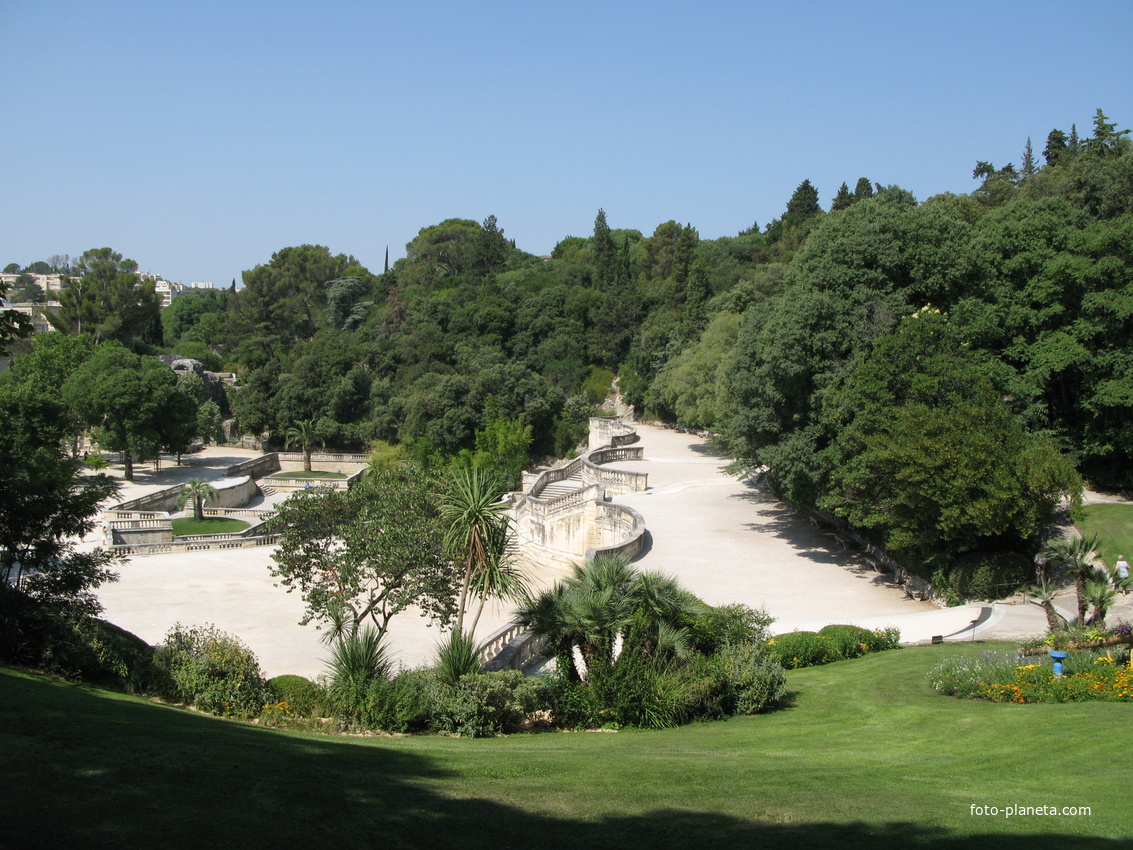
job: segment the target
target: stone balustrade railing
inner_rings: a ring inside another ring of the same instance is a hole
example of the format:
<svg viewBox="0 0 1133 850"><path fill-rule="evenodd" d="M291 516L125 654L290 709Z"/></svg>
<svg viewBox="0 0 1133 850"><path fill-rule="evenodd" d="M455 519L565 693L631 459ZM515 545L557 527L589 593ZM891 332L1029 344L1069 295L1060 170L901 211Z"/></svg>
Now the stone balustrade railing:
<svg viewBox="0 0 1133 850"><path fill-rule="evenodd" d="M517 623L511 623L499 629L487 638L479 647L479 656L484 672L504 670L520 670L542 650L544 642L525 627Z"/></svg>
<svg viewBox="0 0 1133 850"><path fill-rule="evenodd" d="M173 542L132 544L115 546L114 553L123 555L139 556L177 552L250 548L278 543L279 534L272 534L249 538L215 539L197 541L180 538Z"/></svg>

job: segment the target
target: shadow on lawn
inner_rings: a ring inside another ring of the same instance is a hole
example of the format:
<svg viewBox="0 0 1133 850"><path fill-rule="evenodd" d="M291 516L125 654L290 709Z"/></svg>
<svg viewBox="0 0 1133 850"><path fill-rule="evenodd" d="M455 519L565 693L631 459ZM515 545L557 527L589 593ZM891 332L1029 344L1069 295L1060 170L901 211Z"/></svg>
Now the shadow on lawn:
<svg viewBox="0 0 1133 850"><path fill-rule="evenodd" d="M524 763L502 749L496 752L519 767L505 784L495 766L483 767L495 755L488 747L452 742L451 763L468 769L441 767L437 758L411 751L409 746L375 746L282 734L132 701L109 699L78 686L27 679L0 668L0 776L4 776L5 814L0 823L0 848L112 847L213 848L346 848L393 847L466 848L731 847L945 848L972 846L1042 850L1059 847L1108 848L1126 844L1069 835L1014 836L991 833L968 837L916 823L755 823L726 815L696 812L697 800L691 791L680 810L664 809L631 815L560 817L503 804L488 795L522 798L530 809L555 807L524 788L524 764L537 773L541 756L528 752ZM561 783L584 783L596 777L563 773ZM483 773L496 777L480 786L468 777ZM761 810L760 800L750 800L753 819ZM595 809L609 805L595 791ZM821 817L822 801L815 800L815 818Z"/></svg>

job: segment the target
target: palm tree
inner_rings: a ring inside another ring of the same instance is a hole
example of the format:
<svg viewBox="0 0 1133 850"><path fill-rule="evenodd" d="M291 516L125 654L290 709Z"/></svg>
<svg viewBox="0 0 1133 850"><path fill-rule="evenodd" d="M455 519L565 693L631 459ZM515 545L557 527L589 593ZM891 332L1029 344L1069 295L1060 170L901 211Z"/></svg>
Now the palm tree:
<svg viewBox="0 0 1133 850"><path fill-rule="evenodd" d="M1087 625L1096 625L1105 628L1105 620L1108 610L1116 598L1116 591L1105 581L1092 581L1086 584L1085 598L1094 609Z"/></svg>
<svg viewBox="0 0 1133 850"><path fill-rule="evenodd" d="M300 445L304 456L304 471L311 472L311 448L317 441L314 419L301 420L294 426L288 428L286 434L285 450L296 443Z"/></svg>
<svg viewBox="0 0 1133 850"><path fill-rule="evenodd" d="M203 504L206 500L210 502L217 497L217 492L205 479L189 479L181 488L178 494L177 506L180 511L189 500L193 502L194 519L200 522L203 518Z"/></svg>
<svg viewBox="0 0 1133 850"><path fill-rule="evenodd" d="M1066 626L1066 622L1054 607L1053 603L1058 587L1051 582L1044 580L1028 589L1036 597L1045 614L1049 631L1054 632Z"/></svg>
<svg viewBox="0 0 1133 850"><path fill-rule="evenodd" d="M687 645L687 625L707 608L704 603L682 588L676 580L660 574L637 572L623 555L600 554L582 566L576 565L571 576L533 599L529 597L517 613L518 620L548 642L551 651L564 662L569 659L578 678L585 680L589 665L596 660L616 662L629 636L634 636L641 653L658 662L675 655L682 655Z"/></svg>
<svg viewBox="0 0 1133 850"><path fill-rule="evenodd" d="M1086 594L1086 586L1093 569L1092 561L1099 542L1096 534L1088 537L1077 536L1061 538L1048 545L1044 551L1050 562L1074 576L1077 597L1078 615L1078 625L1085 624L1087 603Z"/></svg>
<svg viewBox="0 0 1133 850"><path fill-rule="evenodd" d="M505 512L505 505L499 501L502 489L495 477L480 468L463 468L455 471L447 483L439 501L441 517L446 527L445 544L452 556L465 566L457 611L456 630L462 632L464 617L470 598L476 587L486 589L502 581L488 578L483 575L499 569L500 558L506 549L510 522ZM500 553L493 568L493 553Z"/></svg>

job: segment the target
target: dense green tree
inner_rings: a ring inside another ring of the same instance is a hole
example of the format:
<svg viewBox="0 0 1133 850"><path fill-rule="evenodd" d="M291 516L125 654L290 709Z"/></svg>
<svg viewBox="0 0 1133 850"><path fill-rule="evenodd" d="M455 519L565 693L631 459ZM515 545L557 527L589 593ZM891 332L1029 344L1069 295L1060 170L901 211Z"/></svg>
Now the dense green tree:
<svg viewBox="0 0 1133 850"><path fill-rule="evenodd" d="M311 338L319 327L326 304L326 284L335 279L368 274L352 256L334 255L325 246L303 245L279 250L273 255L270 263L243 273L244 288L237 293L231 318L233 329L242 339L235 355L248 366L259 366L275 357L294 340Z"/></svg>
<svg viewBox="0 0 1133 850"><path fill-rule="evenodd" d="M852 205L855 199L850 192L847 184L844 181L839 188L836 196L832 199L830 211L835 212L847 208Z"/></svg>
<svg viewBox="0 0 1133 850"><path fill-rule="evenodd" d="M228 307L226 295L223 291L203 289L185 292L173 299L170 305L161 311L161 321L165 346L173 346L200 324L210 317L213 322L226 314ZM208 338L199 340L210 344L215 340ZM215 337L216 333L208 333L207 337Z"/></svg>
<svg viewBox="0 0 1133 850"><path fill-rule="evenodd" d="M604 209L599 209L595 219L592 240L592 254L594 259L595 275L594 279L596 286L600 289L606 289L614 283L618 275L617 270L617 248L613 240Z"/></svg>
<svg viewBox="0 0 1133 850"><path fill-rule="evenodd" d="M133 481L133 454L152 452L152 458L162 449L176 453L184 452L196 428L197 406L191 398L178 390L174 373L164 364L155 358L136 355L117 345L103 344L98 347L91 357L68 378L62 389L62 398L87 426L97 429L98 443L109 450L122 452L126 480Z"/></svg>
<svg viewBox="0 0 1133 850"><path fill-rule="evenodd" d="M485 277L505 269L511 248L504 236L504 231L499 228L495 215L490 215L484 221L471 246L468 256L468 270L476 276Z"/></svg>
<svg viewBox="0 0 1133 850"><path fill-rule="evenodd" d="M1057 165L1068 152L1067 136L1063 131L1056 129L1050 131L1043 151L1043 155L1047 165Z"/></svg>
<svg viewBox="0 0 1133 850"><path fill-rule="evenodd" d="M143 280L137 272L137 263L108 248L87 250L75 264L76 276L65 278L59 295L60 309L49 317L56 329L70 334L91 333L95 341L116 340L125 344L154 343L160 341L160 299L155 292L153 280Z"/></svg>
<svg viewBox="0 0 1133 850"><path fill-rule="evenodd" d="M102 609L93 591L102 583L116 579L112 569L118 558L100 548L86 553L75 551L74 544L95 527L102 503L117 491L117 484L105 475L84 475L79 460L68 456L62 447L69 434L60 400L39 393L26 382L0 381L0 481L0 654L18 660L22 626L20 622L30 606L70 615L95 615ZM33 638L24 631L22 639Z"/></svg>
<svg viewBox="0 0 1133 850"><path fill-rule="evenodd" d="M878 339L872 350L848 376L825 391L823 418L837 426L827 466L830 483L820 504L864 530L908 565L927 575L937 567L949 567L957 555L978 548L1023 550L1051 521L1062 498L1080 499L1081 483L1072 467L1046 438L1027 434L1003 402L984 357L971 353L957 330L938 309L925 308L900 321L892 333Z"/></svg>
<svg viewBox="0 0 1133 850"><path fill-rule="evenodd" d="M429 476L415 467L379 469L348 490L323 490L299 493L284 502L271 525L281 533L270 571L289 592L299 590L305 604L303 624L313 622L330 625L337 619L355 629L368 622L384 635L393 616L413 605L442 626L453 622L462 573L445 554L443 528Z"/></svg>
<svg viewBox="0 0 1133 850"><path fill-rule="evenodd" d="M0 357L8 354L12 341L26 338L34 332L29 319L24 313L13 309L0 309ZM6 285L0 282L0 298L7 292Z"/></svg>

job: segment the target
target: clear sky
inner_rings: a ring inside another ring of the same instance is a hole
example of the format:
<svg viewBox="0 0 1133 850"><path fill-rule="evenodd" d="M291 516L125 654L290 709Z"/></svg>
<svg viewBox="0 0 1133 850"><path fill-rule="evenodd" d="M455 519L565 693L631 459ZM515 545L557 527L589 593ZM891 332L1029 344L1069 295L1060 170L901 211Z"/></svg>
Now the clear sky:
<svg viewBox="0 0 1133 850"><path fill-rule="evenodd" d="M0 0L0 100L6 117L0 140L0 266L108 246L173 281L228 283L285 246L317 242L381 271L386 246L393 261L419 229L456 216L481 221L491 213L521 249L542 255L567 235L589 235L599 206L612 226L651 231L669 218L695 225L703 239L728 235L781 214L796 185L810 178L826 207L840 184L860 178L903 186L922 200L940 192L969 192L976 160L1018 164L1028 135L1039 153L1053 127L1089 136L1098 106L1121 128L1133 126L1133 1L1057 2L797 2L540 2L240 2Z"/></svg>

